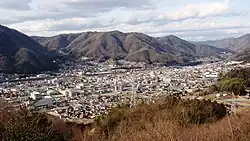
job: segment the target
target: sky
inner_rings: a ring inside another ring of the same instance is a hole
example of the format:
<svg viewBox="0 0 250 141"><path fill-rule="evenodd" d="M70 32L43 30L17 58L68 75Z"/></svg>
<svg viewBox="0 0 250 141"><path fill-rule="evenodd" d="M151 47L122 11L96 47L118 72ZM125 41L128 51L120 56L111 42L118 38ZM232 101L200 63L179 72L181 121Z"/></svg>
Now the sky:
<svg viewBox="0 0 250 141"><path fill-rule="evenodd" d="M0 0L0 24L16 29L31 36L52 36L65 33L74 33L90 31L107 31L118 30L124 32L141 32L156 37L171 35L175 35L190 41L195 41L212 40L233 37L237 37L250 32L250 15L249 0Z"/></svg>

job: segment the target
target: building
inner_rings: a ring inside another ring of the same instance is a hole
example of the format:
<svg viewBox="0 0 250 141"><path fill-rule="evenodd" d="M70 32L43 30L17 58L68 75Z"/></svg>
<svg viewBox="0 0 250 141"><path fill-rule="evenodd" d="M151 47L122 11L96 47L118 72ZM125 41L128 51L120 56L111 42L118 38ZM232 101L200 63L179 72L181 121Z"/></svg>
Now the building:
<svg viewBox="0 0 250 141"><path fill-rule="evenodd" d="M41 99L42 97L42 95L38 92L35 91L30 94L30 98L32 98L34 100Z"/></svg>
<svg viewBox="0 0 250 141"><path fill-rule="evenodd" d="M66 97L72 97L76 96L76 93L74 92L70 89L63 90L59 89L59 92Z"/></svg>
<svg viewBox="0 0 250 141"><path fill-rule="evenodd" d="M54 90L50 90L52 89L48 90L47 93L46 91L47 95L52 96L53 95L57 95L58 93L58 91Z"/></svg>

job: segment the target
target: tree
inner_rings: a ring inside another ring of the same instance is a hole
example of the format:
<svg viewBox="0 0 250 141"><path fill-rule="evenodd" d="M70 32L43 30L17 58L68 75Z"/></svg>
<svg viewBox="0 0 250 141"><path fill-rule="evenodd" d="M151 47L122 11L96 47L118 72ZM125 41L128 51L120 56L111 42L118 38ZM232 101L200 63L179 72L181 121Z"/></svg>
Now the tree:
<svg viewBox="0 0 250 141"><path fill-rule="evenodd" d="M223 91L227 91L232 92L237 95L244 95L246 94L245 87L245 80L244 80L241 78L233 78L229 79L223 80L220 82L220 89Z"/></svg>

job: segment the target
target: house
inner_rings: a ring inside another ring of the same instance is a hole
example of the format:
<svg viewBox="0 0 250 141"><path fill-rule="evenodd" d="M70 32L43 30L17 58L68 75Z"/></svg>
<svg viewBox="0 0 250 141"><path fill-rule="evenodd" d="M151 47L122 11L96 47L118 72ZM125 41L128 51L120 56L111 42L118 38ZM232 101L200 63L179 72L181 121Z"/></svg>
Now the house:
<svg viewBox="0 0 250 141"><path fill-rule="evenodd" d="M30 98L32 98L34 100L41 99L42 97L42 95L38 92L35 91L30 94Z"/></svg>
<svg viewBox="0 0 250 141"><path fill-rule="evenodd" d="M59 89L59 92L66 97L73 97L77 94L74 92L70 89L63 90Z"/></svg>
<svg viewBox="0 0 250 141"><path fill-rule="evenodd" d="M50 90L52 89L48 90L47 93L46 91L47 95L51 95L49 96L53 95L57 95L58 93L58 91L54 90Z"/></svg>
<svg viewBox="0 0 250 141"><path fill-rule="evenodd" d="M81 83L76 85L76 89L80 90L85 86L83 85L85 84Z"/></svg>

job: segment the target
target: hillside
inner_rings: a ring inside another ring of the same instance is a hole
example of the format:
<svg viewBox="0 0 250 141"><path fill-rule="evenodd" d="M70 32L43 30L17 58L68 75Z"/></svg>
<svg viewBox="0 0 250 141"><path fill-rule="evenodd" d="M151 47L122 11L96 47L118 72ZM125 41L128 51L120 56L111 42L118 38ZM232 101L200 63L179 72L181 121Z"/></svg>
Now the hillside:
<svg viewBox="0 0 250 141"><path fill-rule="evenodd" d="M249 110L238 111L236 116L232 115L227 115L226 108L223 104L204 100L182 100L178 98L168 97L161 100L148 104L141 104L131 108L126 105L111 109L108 114L96 118L95 123L87 127L82 125L77 126L72 123L66 123L59 119L50 118L41 113L33 113L23 109L14 109L5 103L0 103L0 112L2 116L0 118L0 138L4 140L43 141L45 140L60 141L68 140L81 141L162 141L168 140L179 141L191 141L195 140L202 141L249 141L250 137L249 133L250 129L249 117Z"/></svg>
<svg viewBox="0 0 250 141"><path fill-rule="evenodd" d="M246 61L250 61L250 46L249 44L249 48L245 49L244 50L239 52L230 58L234 59L232 60Z"/></svg>
<svg viewBox="0 0 250 141"><path fill-rule="evenodd" d="M67 46L68 45L80 35L81 34L68 34L70 35L64 34L60 34L62 35L58 35L53 37L45 37L33 36L32 38L38 42L43 46L46 48L51 51L54 51Z"/></svg>
<svg viewBox="0 0 250 141"><path fill-rule="evenodd" d="M200 42L202 43L218 47L228 49L233 50L237 52L240 52L246 49L249 49L250 47L250 34L246 34L246 35L241 36L237 38L229 38L220 40L208 41Z"/></svg>
<svg viewBox="0 0 250 141"><path fill-rule="evenodd" d="M19 32L13 29L10 29L6 27L0 25L0 72L8 72L29 73L33 73L46 70L55 69L57 65L53 63L53 60L56 56L48 51L38 43L26 35Z"/></svg>
<svg viewBox="0 0 250 141"><path fill-rule="evenodd" d="M172 35L168 36L158 38L159 41L166 45L171 46L180 53L189 55L194 56L203 57L216 56L224 52L231 52L230 50L221 48L213 47L215 46L199 43L195 44L184 40Z"/></svg>
<svg viewBox="0 0 250 141"><path fill-rule="evenodd" d="M163 38L160 39L148 36L148 35L140 33L125 33L118 31L112 31L110 32L86 32L79 34L65 34L52 37L32 37L37 41L45 47L51 50L58 50L62 51L67 54L76 58L86 57L94 59L101 61L105 61L111 58L119 60L123 59L130 61L139 61L152 63L156 62L171 63L182 63L191 60L195 59L196 57L213 56L220 54L226 50L220 50L216 48L205 45L200 45L198 46L183 40L177 37L173 37L167 44Z"/></svg>
<svg viewBox="0 0 250 141"><path fill-rule="evenodd" d="M128 109L122 110L117 109L114 113L110 114L103 125L103 126L107 125L108 132L100 133L98 129L92 130L90 132L86 132L84 138L83 136L83 141L151 141L195 141L193 140L202 141L238 141L240 140L249 141L249 132L250 126L249 121L250 117L247 110L243 112L237 116L225 116L224 118L217 120L216 119L212 122L204 124L190 124L184 125L179 122L174 119L176 118L170 118L172 113L176 110L169 112L166 107L170 105L162 103L162 105L155 104L149 105L141 105L131 110ZM180 115L182 115L184 119L180 118L180 121L187 122L197 119L208 118L212 118L213 116L206 113L206 109L219 108L215 111L211 113L220 114L219 109L222 110L224 109L218 105L214 103L215 108L207 102L201 101L203 102L192 100L193 104L188 105L186 102L187 107L183 109L179 109ZM185 119L188 115L192 117L191 119ZM178 105L176 102L172 101L171 105L172 104ZM192 112L197 113L192 116ZM203 105L204 102L209 105ZM79 136L79 141L81 140ZM184 111L187 110L187 113Z"/></svg>

